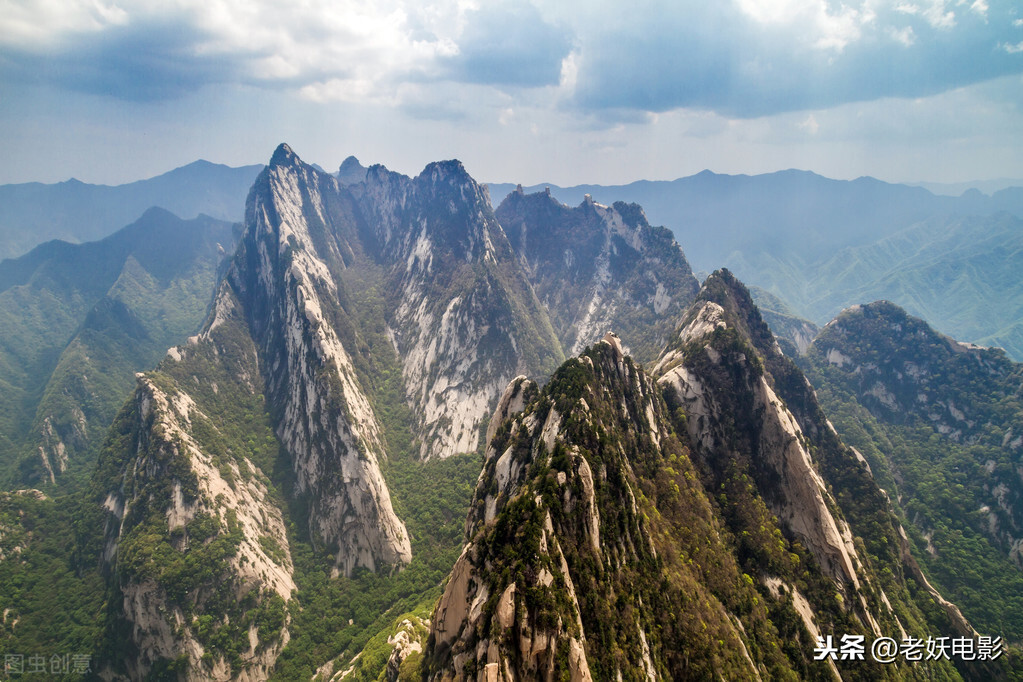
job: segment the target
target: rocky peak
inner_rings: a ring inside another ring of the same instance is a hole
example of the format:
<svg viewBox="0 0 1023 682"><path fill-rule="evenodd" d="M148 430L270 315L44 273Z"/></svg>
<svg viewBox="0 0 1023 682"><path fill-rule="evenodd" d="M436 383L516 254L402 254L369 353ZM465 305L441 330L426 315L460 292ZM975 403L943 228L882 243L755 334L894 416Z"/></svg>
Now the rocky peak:
<svg viewBox="0 0 1023 682"><path fill-rule="evenodd" d="M338 180L344 184L355 184L365 181L368 171L366 167L362 166L356 157L349 155L342 163L337 174Z"/></svg>
<svg viewBox="0 0 1023 682"><path fill-rule="evenodd" d="M610 335L578 357L565 362L538 393L524 378L515 379L502 396L466 526L466 543L434 613L423 667L428 680L550 679L675 679L718 676L728 679L759 679L820 674L803 660L802 647L814 647L816 635L838 625L847 632L878 633L898 622L888 610L875 619L880 602L863 605L862 578L845 593L862 624L845 616L830 578L810 578L815 555L783 536L776 518L754 499L730 501L737 491L707 476L683 425L707 419L689 404L665 403L660 386L644 373ZM827 562L856 562L848 531L830 516L834 554ZM795 447L786 429L796 429L790 421L774 425L769 446L780 452ZM830 564L828 570L857 572L858 566ZM778 400L766 391L760 413ZM845 675L845 662L832 667L835 676ZM790 452L789 468L804 455ZM744 478L740 490L756 488ZM799 642L791 649L779 637ZM798 475L816 475L805 466ZM733 520L744 513L749 523ZM831 514L815 506L813 514ZM866 674L884 674L879 667Z"/></svg>
<svg viewBox="0 0 1023 682"><path fill-rule="evenodd" d="M247 230L229 277L245 295L253 332L263 355L267 388L278 413L277 434L292 460L300 491L311 496L311 525L324 542L335 549L337 568L348 574L358 566L375 569L382 564L401 565L410 559L409 539L402 523L394 514L378 462L384 455L382 431L369 397L355 368L354 350L341 341L354 333L347 319L339 314L343 267L360 250L353 200L335 179L304 164L283 144L274 156L287 156L290 165L274 164L250 194Z"/></svg>
<svg viewBox="0 0 1023 682"><path fill-rule="evenodd" d="M293 166L302 162L290 146L285 143L281 143L275 150L270 160L269 167L273 168L281 166Z"/></svg>
<svg viewBox="0 0 1023 682"><path fill-rule="evenodd" d="M668 230L650 226L638 206L620 202L606 207L589 199L573 209L563 205L548 193L527 194L512 192L495 212L519 258L526 264L531 283L548 310L564 349L577 354L587 345L599 341L608 328L619 332L625 348L643 362L651 362L669 338L672 324L692 300L699 287L681 250Z"/></svg>
<svg viewBox="0 0 1023 682"><path fill-rule="evenodd" d="M710 481L724 491L731 504L754 504L734 481L746 479L778 520L784 533L807 549L826 576L833 580L866 629L876 635L887 627L902 628L886 595L879 603L871 594L882 590L871 562L882 561L908 571L913 568L897 550L902 529L860 455L842 443L821 410L811 387L797 367L781 353L744 286L725 270L709 276L694 305L678 326L676 340L667 346L656 368L668 404L687 414L683 424ZM846 497L841 505L829 491L830 481L838 479L858 490L855 500ZM868 532L875 559L858 549L853 533ZM954 611L956 631L970 630L961 615ZM920 587L938 597L924 580Z"/></svg>

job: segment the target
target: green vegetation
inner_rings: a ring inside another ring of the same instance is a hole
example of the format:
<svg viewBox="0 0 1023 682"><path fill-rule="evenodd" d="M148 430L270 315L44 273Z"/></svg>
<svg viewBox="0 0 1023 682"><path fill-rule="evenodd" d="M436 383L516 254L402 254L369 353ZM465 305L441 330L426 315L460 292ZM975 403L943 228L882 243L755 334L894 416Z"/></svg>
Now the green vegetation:
<svg viewBox="0 0 1023 682"><path fill-rule="evenodd" d="M30 485L52 491L81 487L87 480L108 427L134 384L134 373L154 366L169 347L194 332L205 317L221 256L220 245L229 250L235 241L231 225L203 217L186 222L155 208L131 225L99 242L77 245L56 242L43 245L20 259L4 262L0 270L0 390L0 461L8 487ZM49 469L40 457L39 447L46 451ZM50 470L62 480L52 487Z"/></svg>
<svg viewBox="0 0 1023 682"><path fill-rule="evenodd" d="M81 509L80 500L74 497L44 498L33 490L14 493L0 493L0 603L3 611L0 623L0 645L6 653L23 655L26 662L29 656L44 656L48 671L51 656L87 656L91 666L95 670L95 648L103 633L106 606L104 581L96 564L83 561L76 555L76 537L74 532ZM56 676L52 679L81 679L78 675Z"/></svg>
<svg viewBox="0 0 1023 682"><path fill-rule="evenodd" d="M736 272L786 301L801 315L822 325L846 307L866 301L885 299L897 304L954 338L980 344L1004 347L1015 360L1023 360L1023 323L1019 322L1023 301L1018 274L1023 268L1023 234L1021 218L1004 213L983 217L936 217L905 228L873 243L844 249L814 262L806 262L783 255L735 264Z"/></svg>
<svg viewBox="0 0 1023 682"><path fill-rule="evenodd" d="M1013 473L1018 456L1008 444L1023 422L1023 405L1018 394L1021 369L998 352L963 349L891 304L876 304L848 312L822 333L803 362L838 432L867 459L879 484L885 488L908 533L916 556L933 583L964 612L978 630L1018 642L1023 638L1023 573L1010 557L1010 539L1021 519L1020 487ZM825 356L833 349L845 356L841 365L830 363ZM888 395L883 402L876 395Z"/></svg>

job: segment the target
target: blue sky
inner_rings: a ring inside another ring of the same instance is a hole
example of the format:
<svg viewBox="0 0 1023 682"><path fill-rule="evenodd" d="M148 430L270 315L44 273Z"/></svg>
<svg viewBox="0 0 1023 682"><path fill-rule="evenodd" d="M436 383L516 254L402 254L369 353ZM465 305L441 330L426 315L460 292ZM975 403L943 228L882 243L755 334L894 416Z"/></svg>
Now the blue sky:
<svg viewBox="0 0 1023 682"><path fill-rule="evenodd" d="M430 160L459 157L476 177L484 181L620 183L642 178L669 179L699 172L756 173L796 167L846 179L866 174L892 181L958 181L1023 176L1023 6L1016 0L722 0L717 2L577 1L494 2L462 0L442 2L323 0L284 3L261 0L178 0L158 3L127 0L0 0L0 142L5 150L0 182L79 180L117 183L154 175L199 158L234 165L266 162L278 142L286 141L305 159L333 169L349 154L414 175Z"/></svg>

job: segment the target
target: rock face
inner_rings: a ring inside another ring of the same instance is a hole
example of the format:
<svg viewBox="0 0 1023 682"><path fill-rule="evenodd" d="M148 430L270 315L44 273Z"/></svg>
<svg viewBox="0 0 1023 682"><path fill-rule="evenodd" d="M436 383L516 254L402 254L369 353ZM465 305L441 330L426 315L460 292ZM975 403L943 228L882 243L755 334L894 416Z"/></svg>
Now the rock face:
<svg viewBox="0 0 1023 682"><path fill-rule="evenodd" d="M374 243L385 266L394 314L387 321L390 337L401 360L406 393L420 436L422 458L442 457L478 449L481 427L507 383L518 374L545 375L564 359L548 318L516 260L505 235L494 216L486 189L474 181L457 160L430 164L415 180L375 167L369 170L365 183L351 188L369 224L375 225Z"/></svg>
<svg viewBox="0 0 1023 682"><path fill-rule="evenodd" d="M224 291L217 305L217 324L191 345L178 349L178 360L165 363L159 371L139 375L136 393L116 421L101 458L93 489L105 494L102 503L107 512L104 559L116 578L113 595L122 605L119 617L129 640L118 644L124 658L108 662L110 675L139 679L177 660L180 679L265 679L289 637L283 606L294 590L293 569L282 512L270 490L264 453L241 448L220 416L226 410L254 411L260 407L257 355L229 292ZM216 640L225 637L248 642L229 659L213 645Z"/></svg>
<svg viewBox="0 0 1023 682"><path fill-rule="evenodd" d="M360 565L375 571L378 564L402 565L410 559L409 539L403 525L394 514L378 462L385 455L381 428L344 339L355 334L344 314L343 280L338 274L345 266L345 256L353 253L357 220L351 199L342 194L336 180L301 163L290 149L282 145L254 186L247 207L247 231L228 279L244 299L254 340L260 352L268 397L277 416L276 435L291 457L300 493L309 494L311 505L310 524L319 538L336 552L335 568L347 574Z"/></svg>
<svg viewBox="0 0 1023 682"><path fill-rule="evenodd" d="M692 548L681 532L656 514L652 496L670 495L683 510L671 507L706 532L714 550L722 550L721 539L713 530L707 501L695 488L684 450L668 426L656 384L625 356L618 341L599 342L590 352L563 365L541 392L523 377L509 385L494 421L504 418L491 439L467 524L468 543L457 561L435 614L426 656L430 678L494 680L531 679L613 679L623 673L652 677L681 672L684 665L677 637L706 654L716 637L729 643L712 658L719 669L755 677L758 669L748 658L741 630L729 620L720 599L700 584L669 542ZM684 603L697 610L711 625L702 634L688 632L693 621L668 617L671 610L681 613ZM669 456L682 463L679 470L669 469ZM695 491L693 507L681 497Z"/></svg>
<svg viewBox="0 0 1023 682"><path fill-rule="evenodd" d="M525 195L521 189L508 195L495 212L541 301L545 304L562 345L568 354L576 354L614 329L639 362L652 362L671 334L673 324L694 298L699 286L677 242L666 228L650 226L640 206L618 202L611 206L600 205L589 198L573 209L561 204L547 192Z"/></svg>
<svg viewBox="0 0 1023 682"><path fill-rule="evenodd" d="M504 386L517 374L547 374L562 358L559 343L490 208L487 194L456 161L432 164L415 180L376 167L366 171L364 181L350 186L303 163L287 145L281 145L250 191L243 234L202 331L183 346L173 347L157 370L140 376L134 397L117 422L94 479L96 502L107 509L105 562L113 577L114 599L123 605L116 619L132 635L128 653L108 665L110 674L137 678L171 668L188 679L264 679L289 637L284 607L295 588L281 497L268 478L283 466L293 473L293 494L312 542L333 554L332 574L400 569L412 558L409 536L393 509L379 463L387 456L388 428L379 415L406 410L423 459L473 451ZM249 637L249 653L222 650L227 637Z"/></svg>
<svg viewBox="0 0 1023 682"><path fill-rule="evenodd" d="M864 465L826 428L806 381L781 353L744 289L726 272L711 276L656 365L657 382L636 365L611 333L580 357L565 362L542 390L521 376L511 383L500 401L466 527L466 543L435 612L424 662L424 675L436 680L603 679L683 679L713 676L748 679L828 675L899 676L900 668L865 662L807 660L819 634L837 631L874 636L940 631L948 622L929 623L907 593L897 539L899 529ZM814 461L829 437L828 456L856 469L843 474L866 488L861 498L893 538L890 553L876 553L883 540L859 538L827 488L839 465ZM935 674L953 674L949 662L940 662ZM875 557L865 558L858 546L866 541Z"/></svg>
<svg viewBox="0 0 1023 682"><path fill-rule="evenodd" d="M935 592L905 548L905 534L861 454L843 443L818 405L816 394L798 368L784 355L754 306L746 288L726 270L712 274L655 368L669 404L686 412L684 425L699 456L717 484L730 489L736 470L755 483L766 505L781 522L781 528L808 549L822 570L840 589L843 601L875 636L893 627L900 632L906 628L895 616L887 591L903 589L898 583L880 584L875 576L883 564L909 575L927 595L948 607L945 624L964 634L973 631L960 612ZM876 562L873 567L853 536L861 534ZM840 487L844 494L837 500L828 487ZM740 421L740 413L752 418Z"/></svg>

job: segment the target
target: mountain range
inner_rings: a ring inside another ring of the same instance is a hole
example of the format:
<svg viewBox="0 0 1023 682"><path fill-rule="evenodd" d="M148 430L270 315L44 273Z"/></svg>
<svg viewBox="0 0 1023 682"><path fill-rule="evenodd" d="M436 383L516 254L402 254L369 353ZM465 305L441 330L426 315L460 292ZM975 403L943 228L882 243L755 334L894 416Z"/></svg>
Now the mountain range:
<svg viewBox="0 0 1023 682"><path fill-rule="evenodd" d="M893 301L947 334L969 342L1004 347L1016 360L1023 360L1019 303L1023 288L1015 274L1019 221L1023 216L1023 189L1010 186L986 195L974 189L956 197L933 194L925 188L886 183L868 177L850 181L831 180L806 171L791 170L756 176L714 174L709 171L672 181L642 181L620 186L584 185L566 188L541 184L529 190L548 191L566 203L579 203L587 193L600 202L623 201L639 203L653 222L669 227L698 271L726 266L749 285L777 297L797 316L822 326L849 305L882 298ZM490 188L496 197L514 191L513 185L493 184Z"/></svg>
<svg viewBox="0 0 1023 682"><path fill-rule="evenodd" d="M150 207L159 207L187 220L204 214L220 220L234 222L242 220L245 196L262 166L256 165L235 168L200 160L155 177L117 186L95 185L73 179L57 184L32 183L0 185L0 203L4 208L0 220L0 259L22 256L39 244L56 239L76 243L98 240L135 221Z"/></svg>
<svg viewBox="0 0 1023 682"><path fill-rule="evenodd" d="M1 641L7 651L79 651L104 679L480 679L1007 679L1020 673L1018 585L1018 367L1003 352L959 345L889 303L861 306L819 330L765 292L763 316L748 289L727 269L698 282L678 242L636 204L583 197L573 209L550 192L514 189L494 209L489 194L456 160L431 163L415 178L347 159L338 174L323 172L281 145L251 183L240 230L205 217L185 222L159 209L101 243L45 245L0 267L9 297L3 308L23 331L9 339L5 371L22 393L2 410L11 423L51 425L68 452L83 399L78 373L128 385L101 393L114 409L89 419L90 446L75 451L76 477L60 477L43 431L23 430L21 479L0 497ZM820 654L824 640L976 638L1002 635L997 661L935 656L918 662ZM53 388L44 390L17 372L32 349L48 359ZM43 321L65 308L67 323L50 333ZM192 311L171 329L171 311Z"/></svg>
<svg viewBox="0 0 1023 682"><path fill-rule="evenodd" d="M152 208L134 223L99 241L79 245L51 240L21 257L0 262L0 453L5 481L37 486L43 479L52 483L66 471L80 472L91 470L107 429L133 383L133 373L153 366L173 343L196 331L206 315L221 261L234 251L237 227L205 216L185 221L162 209Z"/></svg>

